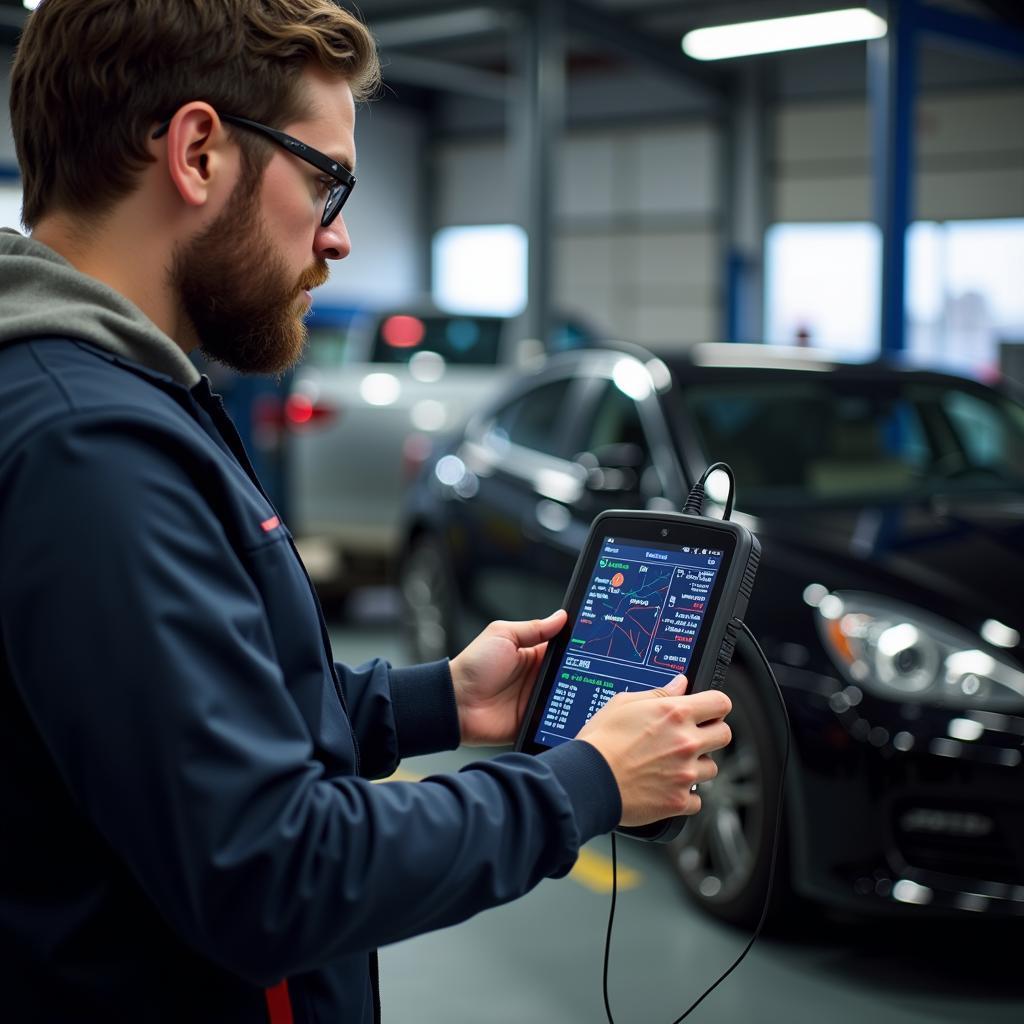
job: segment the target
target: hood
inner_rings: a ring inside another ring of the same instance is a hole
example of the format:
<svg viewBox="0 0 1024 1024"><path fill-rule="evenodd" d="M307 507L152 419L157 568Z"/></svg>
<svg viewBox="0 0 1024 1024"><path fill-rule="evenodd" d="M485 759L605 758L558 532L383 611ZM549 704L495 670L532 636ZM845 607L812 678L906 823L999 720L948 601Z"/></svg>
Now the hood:
<svg viewBox="0 0 1024 1024"><path fill-rule="evenodd" d="M10 229L0 229L0 349L14 341L34 337L64 337L82 340L168 376L189 388L199 382L201 376L180 347L149 320L138 307L110 287L79 271L49 247Z"/></svg>
<svg viewBox="0 0 1024 1024"><path fill-rule="evenodd" d="M1024 605L1018 580L1024 577L1024 495L1012 492L942 495L924 501L842 508L787 509L785 515L765 511L760 533L794 549L812 552L834 564L861 565L868 574L879 574L886 592L918 600L924 607L972 609L983 618L992 617L1024 629Z"/></svg>

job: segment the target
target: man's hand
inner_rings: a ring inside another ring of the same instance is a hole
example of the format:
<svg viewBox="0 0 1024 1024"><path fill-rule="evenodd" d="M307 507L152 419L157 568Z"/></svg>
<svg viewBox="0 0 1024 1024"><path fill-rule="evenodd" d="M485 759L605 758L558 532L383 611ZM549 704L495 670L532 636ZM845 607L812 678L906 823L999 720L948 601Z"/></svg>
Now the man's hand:
<svg viewBox="0 0 1024 1024"><path fill-rule="evenodd" d="M718 769L709 752L725 747L731 741L731 730L723 720L732 707L729 697L716 689L686 696L687 679L679 675L663 688L615 695L580 731L577 738L589 742L605 757L618 783L623 807L622 826L644 825L671 816L694 814L701 808L700 796L690 792L693 785L714 778Z"/></svg>
<svg viewBox="0 0 1024 1024"><path fill-rule="evenodd" d="M560 609L546 619L516 622L497 621L492 623L450 663L458 711L462 742L469 745L500 745L514 741L547 648L547 641L556 636L565 624L566 612Z"/></svg>

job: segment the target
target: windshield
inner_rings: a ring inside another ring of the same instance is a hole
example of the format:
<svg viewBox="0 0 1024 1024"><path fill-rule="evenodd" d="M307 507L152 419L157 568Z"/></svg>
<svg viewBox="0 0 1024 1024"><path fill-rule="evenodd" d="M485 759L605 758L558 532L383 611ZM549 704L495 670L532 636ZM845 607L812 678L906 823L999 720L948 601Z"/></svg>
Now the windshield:
<svg viewBox="0 0 1024 1024"><path fill-rule="evenodd" d="M742 384L714 384L689 392L683 399L707 459L728 462L742 483L745 502L901 498L959 491L1024 490L1024 407L995 392L972 386L930 381L870 379L854 380L821 376L809 381L753 381Z"/></svg>

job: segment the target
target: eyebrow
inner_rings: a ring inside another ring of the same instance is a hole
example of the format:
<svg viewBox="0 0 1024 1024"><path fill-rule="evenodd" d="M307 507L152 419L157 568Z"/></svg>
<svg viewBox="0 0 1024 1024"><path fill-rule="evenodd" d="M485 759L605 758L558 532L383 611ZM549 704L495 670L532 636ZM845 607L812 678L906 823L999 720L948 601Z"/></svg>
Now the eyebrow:
<svg viewBox="0 0 1024 1024"><path fill-rule="evenodd" d="M350 174L355 175L356 168L355 163L344 156L338 156L331 152L325 150L324 155L328 156L330 159L344 167Z"/></svg>

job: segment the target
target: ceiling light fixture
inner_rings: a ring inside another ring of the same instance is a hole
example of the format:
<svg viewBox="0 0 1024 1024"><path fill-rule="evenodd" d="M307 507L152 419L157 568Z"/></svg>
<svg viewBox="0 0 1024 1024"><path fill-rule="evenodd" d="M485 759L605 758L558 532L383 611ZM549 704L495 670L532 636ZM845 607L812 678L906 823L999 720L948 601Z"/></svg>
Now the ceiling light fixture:
<svg viewBox="0 0 1024 1024"><path fill-rule="evenodd" d="M682 50L693 59L706 61L807 48L879 38L886 34L887 26L884 20L865 8L853 8L806 15L787 17L698 29L687 33L682 40Z"/></svg>

